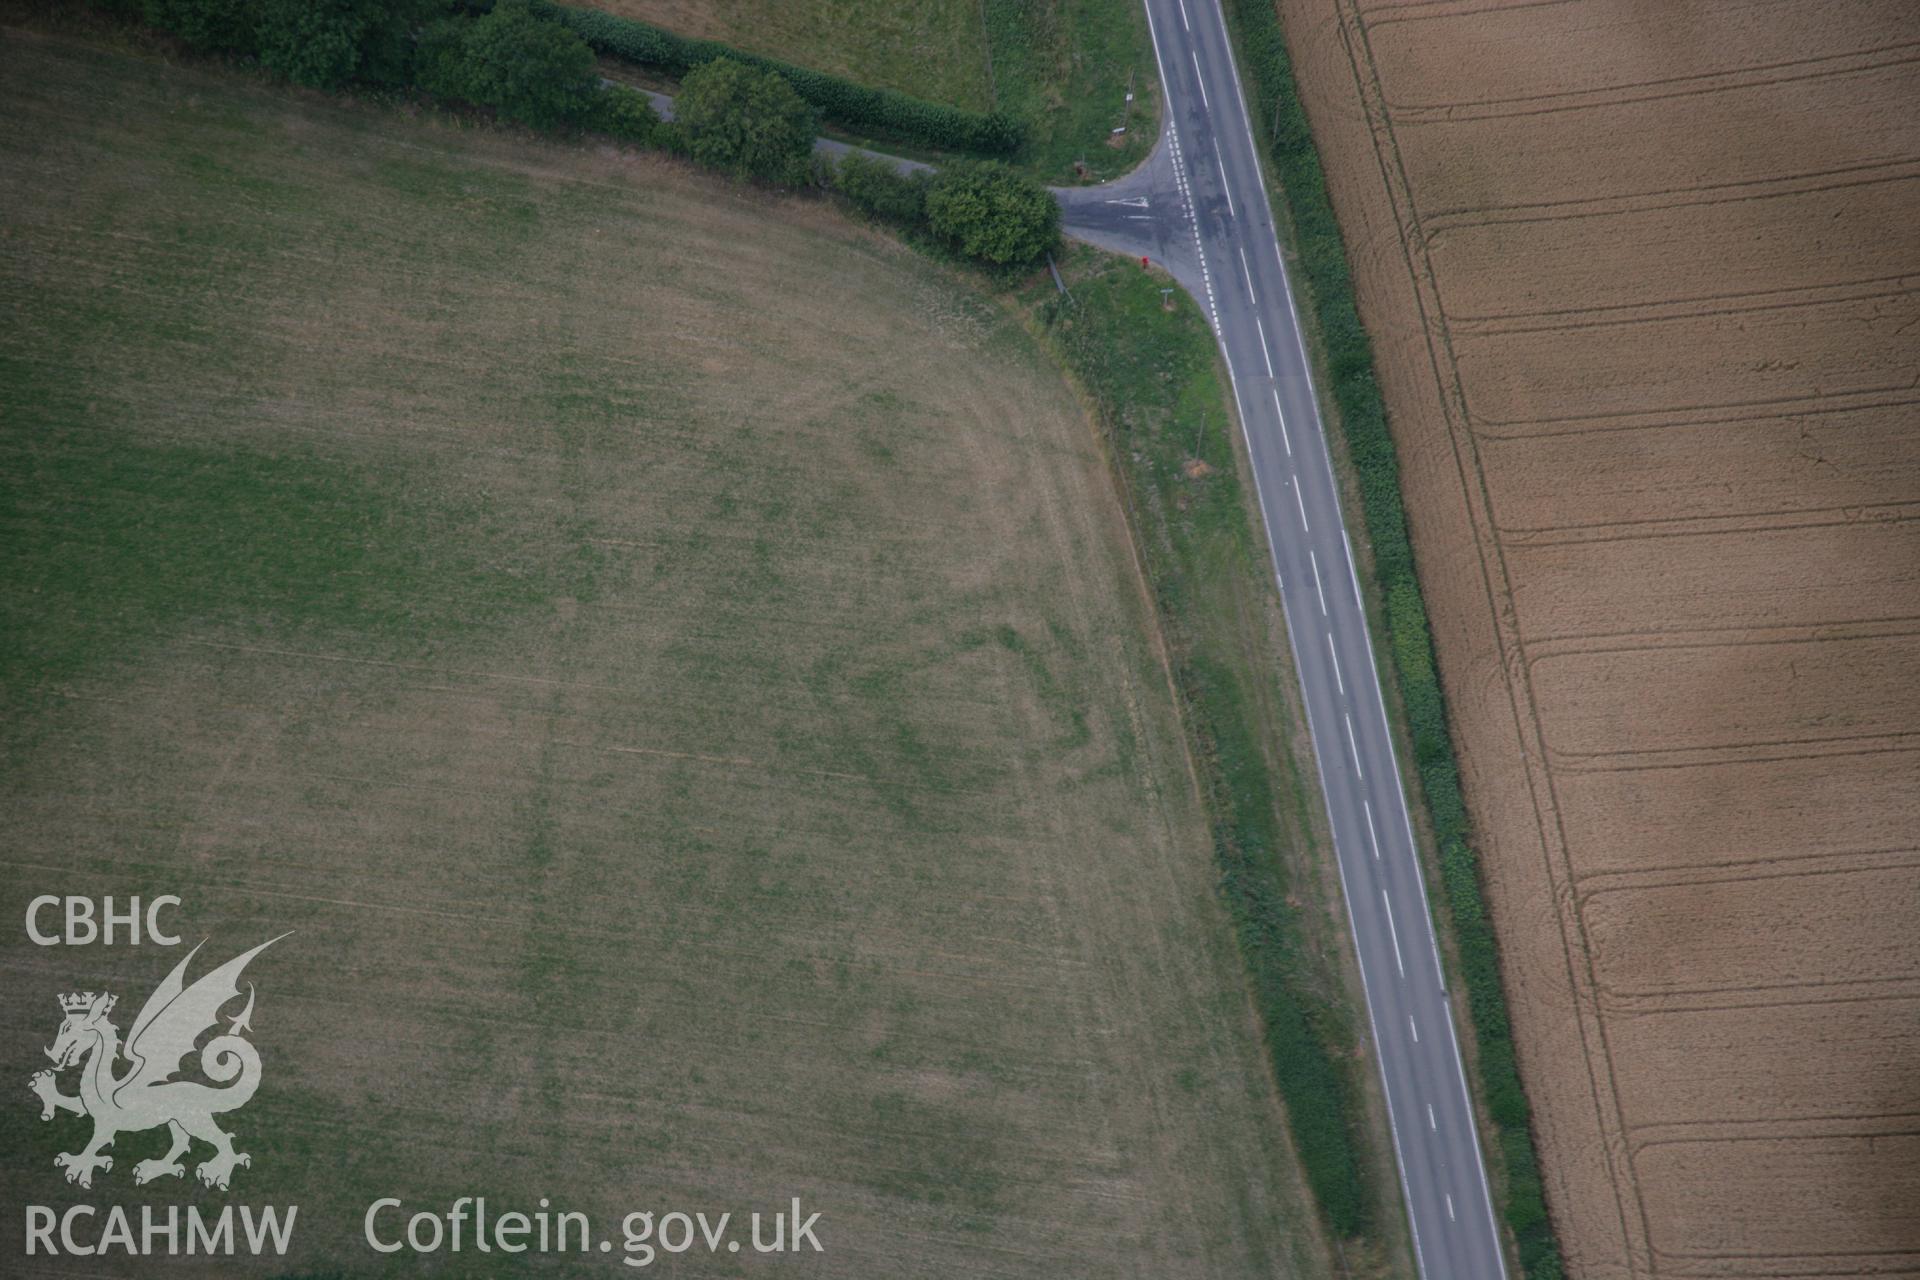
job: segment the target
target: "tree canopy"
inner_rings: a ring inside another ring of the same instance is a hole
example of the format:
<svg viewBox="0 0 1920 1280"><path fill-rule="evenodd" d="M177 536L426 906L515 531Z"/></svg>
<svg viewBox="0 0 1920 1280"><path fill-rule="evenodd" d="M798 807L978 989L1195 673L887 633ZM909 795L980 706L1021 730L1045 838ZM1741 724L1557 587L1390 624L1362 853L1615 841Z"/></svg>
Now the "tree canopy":
<svg viewBox="0 0 1920 1280"><path fill-rule="evenodd" d="M382 6L374 0L264 0L259 27L259 56L264 67L291 81L316 88L335 88L352 77L360 62L362 42L371 26L380 19Z"/></svg>
<svg viewBox="0 0 1920 1280"><path fill-rule="evenodd" d="M960 162L941 169L926 192L926 213L930 229L968 255L1000 266L1029 263L1052 248L1059 238L1060 210L1053 196L1044 186L998 162Z"/></svg>
<svg viewBox="0 0 1920 1280"><path fill-rule="evenodd" d="M476 21L465 34L459 72L459 96L539 129L580 122L592 108L600 84L591 50L579 36L561 25L534 16L526 0L501 0L490 13Z"/></svg>
<svg viewBox="0 0 1920 1280"><path fill-rule="evenodd" d="M720 57L687 72L675 101L675 120L690 155L698 162L740 177L751 177L774 183L798 184L807 178L817 126L816 113L779 74Z"/></svg>

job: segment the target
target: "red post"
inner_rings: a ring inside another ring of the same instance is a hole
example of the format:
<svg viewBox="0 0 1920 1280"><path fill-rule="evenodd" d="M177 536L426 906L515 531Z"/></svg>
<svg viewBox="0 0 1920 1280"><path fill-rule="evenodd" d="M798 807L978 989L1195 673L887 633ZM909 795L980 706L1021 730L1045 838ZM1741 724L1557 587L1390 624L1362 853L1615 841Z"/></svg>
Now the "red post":
<svg viewBox="0 0 1920 1280"><path fill-rule="evenodd" d="M1143 255L1141 258L1141 265L1143 269L1148 269L1150 266L1150 261L1148 257Z"/></svg>

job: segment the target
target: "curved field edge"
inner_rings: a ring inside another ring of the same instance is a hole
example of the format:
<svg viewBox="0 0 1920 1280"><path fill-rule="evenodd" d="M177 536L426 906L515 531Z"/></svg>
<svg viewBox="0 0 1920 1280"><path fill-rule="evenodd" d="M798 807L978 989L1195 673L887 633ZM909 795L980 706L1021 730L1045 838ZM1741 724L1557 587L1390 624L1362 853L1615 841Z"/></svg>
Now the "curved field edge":
<svg viewBox="0 0 1920 1280"><path fill-rule="evenodd" d="M1043 277L1022 294L1032 325L1083 389L1105 436L1114 476L1168 649L1168 665L1206 810L1222 896L1231 914L1274 1076L1287 1110L1294 1145L1329 1231L1342 1240L1346 1262L1364 1274L1397 1251L1396 1215L1381 1210L1397 1196L1386 1126L1365 1062L1358 989L1336 885L1330 883L1314 778L1308 769L1303 715L1294 698L1278 601L1263 570L1268 553L1256 528L1212 336L1192 299L1126 260L1080 246L1060 264L1068 296Z"/></svg>
<svg viewBox="0 0 1920 1280"><path fill-rule="evenodd" d="M194 909L223 937L295 925L309 961L273 969L274 1074L247 1115L248 1195L299 1195L313 1218L353 1224L370 1194L598 1197L616 1211L705 1197L744 1208L838 1186L836 1274L958 1274L991 1229L1003 1273L1322 1274L1320 1256L1213 874L1184 746L1104 456L1053 362L988 298L816 203L742 193L659 160L280 90L212 68L130 60L60 42L7 78L13 201L0 262L37 282L8 315L21 357L9 418L40 471L12 468L22 522L85 523L86 547L46 536L7 544L51 572L36 600L51 652L86 666L27 672L48 734L11 778L16 857L106 892L173 890L187 865ZM0 1120L0 1186L45 1194L56 1132L21 1107ZM0 988L5 1024L41 1031L53 971ZM142 989L168 961L143 948L111 980ZM127 612L50 612L55 596L113 594ZM637 1207L601 1170L631 1170L662 1194ZM134 430L205 449L99 450ZM353 1001L323 952L351 959ZM819 617L807 645L777 626ZM434 1166L396 1177L430 1143Z"/></svg>
<svg viewBox="0 0 1920 1280"><path fill-rule="evenodd" d="M1389 660L1381 664L1392 674L1438 858L1440 910L1464 984L1475 1049L1468 1064L1490 1121L1498 1199L1524 1274L1545 1280L1562 1276L1564 1267L1545 1201L1526 1096L1519 1076L1496 940L1488 911L1426 611L1410 543L1394 445L1366 331L1357 312L1352 274L1310 126L1298 94L1280 18L1271 0L1223 0L1257 133L1271 165L1278 221L1290 243L1311 339L1317 349L1324 400L1330 400L1358 492L1381 608L1370 617Z"/></svg>

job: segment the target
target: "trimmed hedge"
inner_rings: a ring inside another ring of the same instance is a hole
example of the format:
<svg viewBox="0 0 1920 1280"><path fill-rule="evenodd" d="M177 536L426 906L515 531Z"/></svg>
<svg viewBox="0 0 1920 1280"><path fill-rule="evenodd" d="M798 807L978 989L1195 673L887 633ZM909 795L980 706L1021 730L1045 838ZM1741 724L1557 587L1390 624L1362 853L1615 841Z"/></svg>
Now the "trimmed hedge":
<svg viewBox="0 0 1920 1280"><path fill-rule="evenodd" d="M852 208L900 230L910 242L940 258L956 257L1009 279L1059 246L1060 206L1043 184L999 161L958 161L934 170L903 171L889 158L852 149L835 160L824 154L815 155L816 184L837 193Z"/></svg>
<svg viewBox="0 0 1920 1280"><path fill-rule="evenodd" d="M932 176L926 172L902 173L890 160L855 151L843 156L831 169L830 185L857 208L874 217L907 229L919 229L925 227L927 195Z"/></svg>
<svg viewBox="0 0 1920 1280"><path fill-rule="evenodd" d="M979 113L925 101L894 91L863 86L845 79L745 52L715 41L683 37L647 23L598 11L537 0L536 10L547 13L583 37L596 51L675 77L716 58L730 58L780 75L829 121L854 133L879 135L934 148L1002 157L1016 152L1025 140L1022 124L1003 113Z"/></svg>
<svg viewBox="0 0 1920 1280"><path fill-rule="evenodd" d="M1290 221L1304 290L1320 331L1332 394L1358 484L1385 605L1387 637L1412 739L1414 758L1438 843L1443 903L1450 917L1476 1037L1481 1094L1495 1125L1505 1173L1504 1217L1517 1243L1522 1269L1535 1280L1559 1280L1565 1270L1546 1210L1527 1103L1518 1073L1498 957L1498 945L1486 908L1426 612L1415 572L1398 475L1397 459L1372 361L1370 343L1358 316L1346 250L1326 189L1324 174L1297 91L1274 0L1226 0L1227 11L1257 128L1263 133Z"/></svg>

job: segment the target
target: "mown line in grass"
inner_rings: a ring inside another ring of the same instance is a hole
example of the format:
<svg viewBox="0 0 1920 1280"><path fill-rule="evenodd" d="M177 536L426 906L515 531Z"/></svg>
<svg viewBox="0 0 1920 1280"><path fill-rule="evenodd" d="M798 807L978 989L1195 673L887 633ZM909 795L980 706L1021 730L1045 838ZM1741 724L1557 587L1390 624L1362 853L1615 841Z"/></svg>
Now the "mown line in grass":
<svg viewBox="0 0 1920 1280"><path fill-rule="evenodd" d="M1297 87L1274 0L1225 0L1226 13L1253 111L1253 122L1271 163L1309 320L1325 363L1326 382L1357 482L1384 610L1387 645L1413 747L1413 757L1439 852L1442 905L1453 936L1473 1024L1479 1091L1495 1127L1503 1215L1515 1241L1524 1274L1539 1280L1558 1280L1564 1268L1546 1208L1527 1102L1518 1073L1495 936L1487 910L1425 607L1411 551L1395 451L1367 337L1358 315L1350 265Z"/></svg>
<svg viewBox="0 0 1920 1280"><path fill-rule="evenodd" d="M1360 1253L1378 1249L1379 1190L1368 1176L1365 1080L1357 1050L1356 1018L1332 965L1314 944L1313 894L1293 871L1312 864L1300 847L1308 838L1307 782L1286 766L1286 727L1264 722L1258 708L1272 704L1278 675L1260 605L1268 599L1264 559L1241 478L1211 335L1194 304L1181 293L1172 307L1163 304L1162 278L1081 247L1067 261L1074 299L1061 298L1043 281L1026 296L1035 329L1089 396L1108 438L1110 456L1167 647L1171 672L1204 800L1221 884L1262 1024L1263 1036L1303 1170L1329 1227ZM1342 928L1337 920L1317 931L1322 938Z"/></svg>

